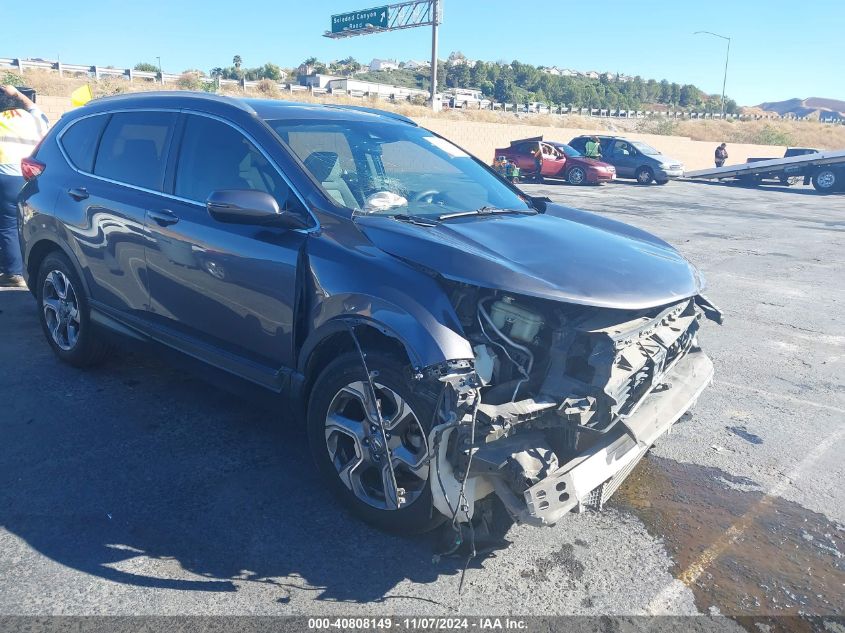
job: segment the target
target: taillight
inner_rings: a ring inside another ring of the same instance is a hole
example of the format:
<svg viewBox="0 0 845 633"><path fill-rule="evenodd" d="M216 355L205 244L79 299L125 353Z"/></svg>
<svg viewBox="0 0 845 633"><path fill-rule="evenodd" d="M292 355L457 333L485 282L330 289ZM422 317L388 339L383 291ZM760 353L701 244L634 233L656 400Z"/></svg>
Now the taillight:
<svg viewBox="0 0 845 633"><path fill-rule="evenodd" d="M21 171L23 176L26 181L30 181L36 178L42 174L46 167L45 164L31 157L28 157L21 160Z"/></svg>

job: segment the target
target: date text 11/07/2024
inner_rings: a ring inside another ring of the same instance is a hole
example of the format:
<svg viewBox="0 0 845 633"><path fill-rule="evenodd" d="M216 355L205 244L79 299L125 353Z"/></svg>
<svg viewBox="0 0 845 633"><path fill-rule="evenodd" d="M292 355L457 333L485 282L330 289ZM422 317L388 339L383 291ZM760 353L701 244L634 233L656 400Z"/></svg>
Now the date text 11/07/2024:
<svg viewBox="0 0 845 633"><path fill-rule="evenodd" d="M467 630L471 629L486 630L525 630L528 624L524 619L504 617L408 617L402 618L380 617L356 617L352 618L308 618L308 630L386 630L390 629L405 630Z"/></svg>

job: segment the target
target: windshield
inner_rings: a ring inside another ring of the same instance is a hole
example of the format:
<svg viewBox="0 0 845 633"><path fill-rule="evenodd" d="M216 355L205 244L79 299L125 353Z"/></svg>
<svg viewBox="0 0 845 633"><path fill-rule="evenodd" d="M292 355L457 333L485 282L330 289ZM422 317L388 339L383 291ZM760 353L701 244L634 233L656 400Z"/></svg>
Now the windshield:
<svg viewBox="0 0 845 633"><path fill-rule="evenodd" d="M566 144L560 143L558 144L554 144L555 148L561 151L568 157L580 157L584 155L574 148Z"/></svg>
<svg viewBox="0 0 845 633"><path fill-rule="evenodd" d="M642 142L636 141L630 143L642 153L648 155L659 155L660 153L658 150Z"/></svg>
<svg viewBox="0 0 845 633"><path fill-rule="evenodd" d="M423 129L402 123L380 121L329 121L314 119L295 120L285 119L267 121L335 202L360 214L402 215L435 218L448 214L488 209L527 211L531 209L525 200L459 148Z"/></svg>

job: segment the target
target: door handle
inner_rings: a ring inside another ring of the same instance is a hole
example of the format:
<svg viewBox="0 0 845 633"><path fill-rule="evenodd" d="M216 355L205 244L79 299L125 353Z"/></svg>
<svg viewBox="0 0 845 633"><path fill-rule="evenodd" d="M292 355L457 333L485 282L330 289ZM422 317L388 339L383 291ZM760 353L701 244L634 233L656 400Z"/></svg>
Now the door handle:
<svg viewBox="0 0 845 633"><path fill-rule="evenodd" d="M76 201L80 201L89 198L89 193L85 187L78 187L76 188L72 188L67 191L68 195Z"/></svg>
<svg viewBox="0 0 845 633"><path fill-rule="evenodd" d="M148 216L161 226L168 226L177 223L179 220L178 216L172 211L167 209L163 209L158 211L148 211Z"/></svg>

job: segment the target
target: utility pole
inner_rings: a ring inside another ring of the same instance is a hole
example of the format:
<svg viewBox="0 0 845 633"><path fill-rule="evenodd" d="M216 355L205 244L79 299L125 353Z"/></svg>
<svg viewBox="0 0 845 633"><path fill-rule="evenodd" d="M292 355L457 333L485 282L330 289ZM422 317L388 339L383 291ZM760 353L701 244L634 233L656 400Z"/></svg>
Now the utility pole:
<svg viewBox="0 0 845 633"><path fill-rule="evenodd" d="M726 81L729 59L731 39L732 38L708 31L697 31L693 34L707 34L727 41L727 45L725 65L723 79L723 83L721 105L721 118L724 119L725 115L725 101Z"/></svg>

